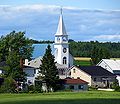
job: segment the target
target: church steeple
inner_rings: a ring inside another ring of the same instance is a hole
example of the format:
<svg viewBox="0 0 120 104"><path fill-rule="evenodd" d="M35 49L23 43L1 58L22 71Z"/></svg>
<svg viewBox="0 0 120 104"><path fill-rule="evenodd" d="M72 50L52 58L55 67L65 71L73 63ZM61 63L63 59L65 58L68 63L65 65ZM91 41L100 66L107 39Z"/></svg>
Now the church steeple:
<svg viewBox="0 0 120 104"><path fill-rule="evenodd" d="M62 13L62 7L61 10L61 14L60 15L59 22L56 34L55 33L56 36L63 35L67 35L67 34L64 23Z"/></svg>

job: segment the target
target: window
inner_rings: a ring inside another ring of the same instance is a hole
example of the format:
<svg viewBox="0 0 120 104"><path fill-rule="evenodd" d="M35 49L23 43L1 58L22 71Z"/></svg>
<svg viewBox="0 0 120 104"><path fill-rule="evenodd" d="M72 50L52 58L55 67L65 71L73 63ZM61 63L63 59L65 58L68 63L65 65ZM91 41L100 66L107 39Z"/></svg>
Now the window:
<svg viewBox="0 0 120 104"><path fill-rule="evenodd" d="M72 85L70 85L70 89L74 89L74 86Z"/></svg>
<svg viewBox="0 0 120 104"><path fill-rule="evenodd" d="M30 80L28 80L28 84L32 84L32 81Z"/></svg>
<svg viewBox="0 0 120 104"><path fill-rule="evenodd" d="M75 69L73 69L73 73L75 73Z"/></svg>
<svg viewBox="0 0 120 104"><path fill-rule="evenodd" d="M66 53L67 51L67 49L65 48L63 48L63 52Z"/></svg>
<svg viewBox="0 0 120 104"><path fill-rule="evenodd" d="M36 74L36 69L34 69L34 74Z"/></svg>
<svg viewBox="0 0 120 104"><path fill-rule="evenodd" d="M67 64L67 58L65 57L63 57L63 64Z"/></svg>
<svg viewBox="0 0 120 104"><path fill-rule="evenodd" d="M80 77L77 77L77 79L80 79Z"/></svg>
<svg viewBox="0 0 120 104"><path fill-rule="evenodd" d="M57 39L58 43L60 40L60 38L58 36Z"/></svg>
<svg viewBox="0 0 120 104"><path fill-rule="evenodd" d="M79 85L78 88L79 89L83 89L83 85Z"/></svg>
<svg viewBox="0 0 120 104"><path fill-rule="evenodd" d="M96 78L94 78L94 81L96 81Z"/></svg>

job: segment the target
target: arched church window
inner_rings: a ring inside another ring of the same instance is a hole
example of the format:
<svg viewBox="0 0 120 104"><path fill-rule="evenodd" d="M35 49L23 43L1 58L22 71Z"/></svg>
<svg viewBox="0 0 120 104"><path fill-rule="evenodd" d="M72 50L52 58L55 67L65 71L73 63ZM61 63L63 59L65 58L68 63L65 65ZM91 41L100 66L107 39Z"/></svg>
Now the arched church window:
<svg viewBox="0 0 120 104"><path fill-rule="evenodd" d="M67 64L67 58L65 57L63 57L63 64Z"/></svg>

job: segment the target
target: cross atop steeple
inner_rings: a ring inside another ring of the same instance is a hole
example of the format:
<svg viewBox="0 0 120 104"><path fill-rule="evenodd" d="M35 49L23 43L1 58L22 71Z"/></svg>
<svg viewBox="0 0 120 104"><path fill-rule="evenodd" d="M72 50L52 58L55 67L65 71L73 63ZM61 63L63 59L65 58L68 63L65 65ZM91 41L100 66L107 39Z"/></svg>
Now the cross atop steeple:
<svg viewBox="0 0 120 104"><path fill-rule="evenodd" d="M60 10L61 14L62 16L62 6Z"/></svg>

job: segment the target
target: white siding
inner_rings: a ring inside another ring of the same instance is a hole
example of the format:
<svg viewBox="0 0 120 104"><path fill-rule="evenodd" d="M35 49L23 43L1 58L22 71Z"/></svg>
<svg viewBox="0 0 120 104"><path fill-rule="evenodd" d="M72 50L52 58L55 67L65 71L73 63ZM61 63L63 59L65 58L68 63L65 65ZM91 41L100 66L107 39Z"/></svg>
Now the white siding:
<svg viewBox="0 0 120 104"><path fill-rule="evenodd" d="M83 80L87 82L89 83L87 84L91 86L91 76L81 70L74 66L71 70L71 78L77 79L78 77ZM75 69L75 73L74 71Z"/></svg>
<svg viewBox="0 0 120 104"><path fill-rule="evenodd" d="M0 70L0 74L2 74L2 70Z"/></svg>

